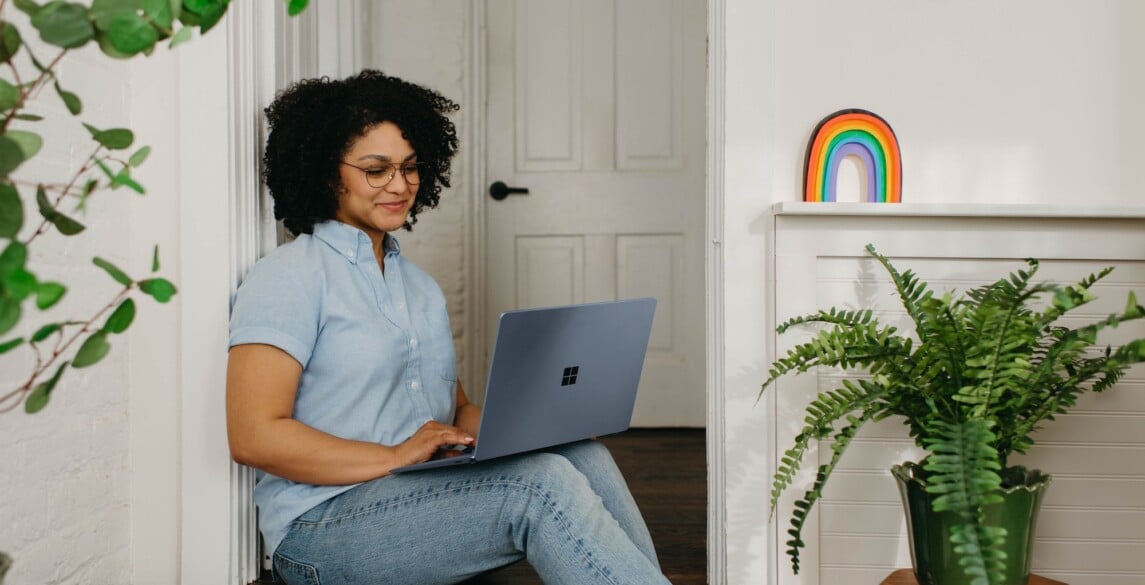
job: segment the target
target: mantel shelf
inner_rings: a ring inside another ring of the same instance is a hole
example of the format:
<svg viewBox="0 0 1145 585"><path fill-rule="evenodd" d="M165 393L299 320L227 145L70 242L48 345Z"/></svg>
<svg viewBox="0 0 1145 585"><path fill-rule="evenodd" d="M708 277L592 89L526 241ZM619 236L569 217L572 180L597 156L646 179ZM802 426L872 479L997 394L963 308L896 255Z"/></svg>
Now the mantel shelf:
<svg viewBox="0 0 1145 585"><path fill-rule="evenodd" d="M1145 205L1111 205L987 204L869 203L844 202L822 203L795 201L786 201L773 204L772 213L778 216L861 216L884 217L972 217L1054 219L1078 218L1083 219L1145 219Z"/></svg>

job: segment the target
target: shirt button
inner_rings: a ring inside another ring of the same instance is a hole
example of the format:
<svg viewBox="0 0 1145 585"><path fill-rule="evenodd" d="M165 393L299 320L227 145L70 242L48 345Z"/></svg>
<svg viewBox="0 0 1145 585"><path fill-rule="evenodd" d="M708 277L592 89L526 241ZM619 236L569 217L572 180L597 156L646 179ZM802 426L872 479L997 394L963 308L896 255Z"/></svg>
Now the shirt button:
<svg viewBox="0 0 1145 585"><path fill-rule="evenodd" d="M405 306L403 302L398 302L396 305L397 309L402 310L406 309L405 308Z"/></svg>
<svg viewBox="0 0 1145 585"><path fill-rule="evenodd" d="M417 345L417 340L415 339L411 339L410 342L410 346L412 347L416 347Z"/></svg>
<svg viewBox="0 0 1145 585"><path fill-rule="evenodd" d="M419 383L415 380L416 381L412 381L410 386L411 386L412 389L417 390L419 387Z"/></svg>
<svg viewBox="0 0 1145 585"><path fill-rule="evenodd" d="M348 258L353 258L354 256L354 249L348 249L344 252Z"/></svg>

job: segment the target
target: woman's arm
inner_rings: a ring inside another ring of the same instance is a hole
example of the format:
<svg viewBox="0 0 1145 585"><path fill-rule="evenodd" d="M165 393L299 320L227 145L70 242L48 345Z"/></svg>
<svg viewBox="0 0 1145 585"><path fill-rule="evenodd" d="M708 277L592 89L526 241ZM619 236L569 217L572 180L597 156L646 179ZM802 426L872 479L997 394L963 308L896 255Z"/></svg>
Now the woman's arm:
<svg viewBox="0 0 1145 585"><path fill-rule="evenodd" d="M469 402L459 379L456 388L456 405L454 421L454 426L474 437L477 437L481 415L481 408Z"/></svg>
<svg viewBox="0 0 1145 585"><path fill-rule="evenodd" d="M370 480L387 474L391 468L426 460L442 445L472 443L473 437L458 428L431 421L425 424L406 442L392 447L366 442L343 439L310 427L292 418L294 400L303 367L287 353L273 346L257 344L232 346L228 356L226 402L228 439L232 457L235 461L293 481L321 485L341 485Z"/></svg>

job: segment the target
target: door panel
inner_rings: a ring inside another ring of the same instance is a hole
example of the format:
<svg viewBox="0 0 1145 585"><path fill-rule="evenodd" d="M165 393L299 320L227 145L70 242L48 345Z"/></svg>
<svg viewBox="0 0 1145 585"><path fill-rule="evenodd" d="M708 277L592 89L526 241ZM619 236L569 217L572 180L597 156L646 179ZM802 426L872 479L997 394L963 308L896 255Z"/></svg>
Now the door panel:
<svg viewBox="0 0 1145 585"><path fill-rule="evenodd" d="M492 338L500 313L510 309L643 296L656 296L659 304L633 422L634 426L704 426L705 420L703 291L704 173L705 3L701 0L527 0L490 0L487 4L487 177L530 192L486 203L486 330Z"/></svg>

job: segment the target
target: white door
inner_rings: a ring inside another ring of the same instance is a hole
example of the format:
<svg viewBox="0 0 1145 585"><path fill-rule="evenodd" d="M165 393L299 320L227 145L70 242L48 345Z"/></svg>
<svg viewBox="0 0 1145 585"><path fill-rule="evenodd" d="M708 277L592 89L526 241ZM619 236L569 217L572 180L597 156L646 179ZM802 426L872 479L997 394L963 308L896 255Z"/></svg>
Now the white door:
<svg viewBox="0 0 1145 585"><path fill-rule="evenodd" d="M704 427L706 415L704 360L705 94L705 0L490 0L487 5L487 180L529 190L500 200L486 199L486 332L492 338L500 312L511 309L645 296L657 297L658 305L632 425Z"/></svg>

